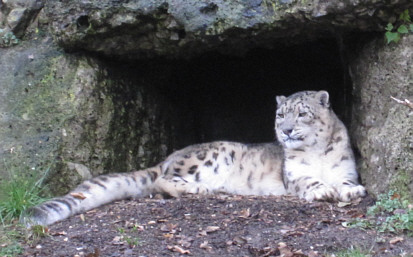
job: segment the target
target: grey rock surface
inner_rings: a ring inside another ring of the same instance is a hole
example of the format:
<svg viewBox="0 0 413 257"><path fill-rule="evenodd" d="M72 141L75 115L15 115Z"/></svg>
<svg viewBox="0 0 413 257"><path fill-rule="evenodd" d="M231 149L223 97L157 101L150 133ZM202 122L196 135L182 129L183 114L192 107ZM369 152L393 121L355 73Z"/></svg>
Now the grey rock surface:
<svg viewBox="0 0 413 257"><path fill-rule="evenodd" d="M390 98L392 96L402 100L407 99L413 101L413 35L402 38L399 43L391 45L385 45L382 40L375 40L365 45L358 56L351 65L351 74L353 74L354 95L353 116L351 136L361 155L359 167L362 179L371 194L385 193L391 189L403 194L413 196L413 109L398 103Z"/></svg>
<svg viewBox="0 0 413 257"><path fill-rule="evenodd" d="M266 47L284 44L298 43L333 34L340 31L381 31L389 21L396 19L398 14L413 3L408 0L393 1L391 5L384 1L371 0L367 1L293 1L251 0L217 1L205 0L199 1L183 0L120 1L110 0L102 1L50 1L46 8L51 21L51 28L59 44L68 50L83 49L114 57L135 59L159 56L187 58L212 50L217 50L227 54L241 54L254 47Z"/></svg>
<svg viewBox="0 0 413 257"><path fill-rule="evenodd" d="M37 17L38 13L41 11L44 6L44 0L24 0L12 1L8 1L2 1L0 8L1 12L0 17L0 28L4 29L11 32L18 37L21 37L25 34L26 30L30 25Z"/></svg>
<svg viewBox="0 0 413 257"><path fill-rule="evenodd" d="M0 163L2 173L18 168L20 172L49 172L49 182L54 193L62 193L77 184L84 176L84 171L89 169L93 176L109 171L118 172L128 171L134 168L144 167L154 163L166 155L167 143L166 133L161 118L155 115L160 104L153 100L155 96L138 85L132 85L131 81L122 81L108 76L108 71L104 64L90 57L66 55L56 47L49 36L40 40L33 40L8 49L0 49L0 84L1 88L0 105L0 155L4 161ZM130 102L119 101L119 99L125 99L125 93ZM72 165L77 162L86 167ZM150 127L157 127L151 131Z"/></svg>

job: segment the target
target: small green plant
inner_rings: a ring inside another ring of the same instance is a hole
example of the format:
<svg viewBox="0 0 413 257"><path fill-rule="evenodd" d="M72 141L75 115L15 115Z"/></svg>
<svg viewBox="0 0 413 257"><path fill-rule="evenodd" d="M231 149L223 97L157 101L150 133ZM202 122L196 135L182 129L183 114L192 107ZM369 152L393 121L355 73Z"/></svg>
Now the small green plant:
<svg viewBox="0 0 413 257"><path fill-rule="evenodd" d="M29 228L31 229L25 229L23 230L25 235L25 243L30 245L34 245L38 244L39 240L42 238L49 236L49 231L47 227L39 225L35 225Z"/></svg>
<svg viewBox="0 0 413 257"><path fill-rule="evenodd" d="M132 248L135 247L140 244L140 240L137 236L133 235L127 235L126 232L125 228L121 227L122 228L118 228L118 231L121 235L121 239L125 241L128 245L128 246ZM136 226L132 226L134 227L128 232L135 233L137 232L137 228Z"/></svg>
<svg viewBox="0 0 413 257"><path fill-rule="evenodd" d="M10 168L8 178L4 178L0 183L0 220L3 225L7 222L9 222L16 218L20 218L23 213L29 208L47 200L40 195L44 189L42 184L47 172L40 178L36 177L32 172L26 173L16 170L16 168Z"/></svg>
<svg viewBox="0 0 413 257"><path fill-rule="evenodd" d="M22 253L23 249L22 244L31 245L36 245L40 239L49 235L47 228L39 225L34 226L29 229L27 229L20 224L4 224L0 226L0 256L16 256Z"/></svg>
<svg viewBox="0 0 413 257"><path fill-rule="evenodd" d="M131 248L136 246L139 245L140 241L138 237L133 237L127 236L124 238L126 242Z"/></svg>
<svg viewBox="0 0 413 257"><path fill-rule="evenodd" d="M2 225L4 226L0 226L0 256L15 256L22 253L23 249L21 245L18 241L22 239L23 238L22 233L14 228L14 226L10 225Z"/></svg>
<svg viewBox="0 0 413 257"><path fill-rule="evenodd" d="M18 38L15 36L13 32L5 30L6 29L0 29L0 47L7 47L18 44L20 42Z"/></svg>
<svg viewBox="0 0 413 257"><path fill-rule="evenodd" d="M31 181L24 178L19 177L15 177L9 182L3 182L0 189L6 196L4 200L0 204L0 219L2 223L9 221L15 218L19 218L24 211L28 208L32 206L36 205L42 202L44 200L39 196L42 190L39 185Z"/></svg>
<svg viewBox="0 0 413 257"><path fill-rule="evenodd" d="M369 257L372 255L366 254L362 251L362 250L358 248L354 248L352 247L351 249L347 249L347 250L340 251L336 253L329 255L329 257Z"/></svg>
<svg viewBox="0 0 413 257"><path fill-rule="evenodd" d="M399 194L392 190L390 190L387 194L383 194L379 195L377 200L374 206L370 207L368 210L367 215L372 216L376 214L385 213L391 213L395 211L397 209L401 209L408 208L409 202L406 200L401 200Z"/></svg>
<svg viewBox="0 0 413 257"><path fill-rule="evenodd" d="M48 234L48 228L40 225L35 225L30 228L30 236L34 237L35 238L39 238L46 237Z"/></svg>
<svg viewBox="0 0 413 257"><path fill-rule="evenodd" d="M358 219L354 220L347 225L367 229L375 229L380 232L407 233L409 236L413 235L413 205L406 200L401 200L400 195L393 191L389 191L389 193L387 194L380 195L375 205L369 208L367 212L367 219Z"/></svg>
<svg viewBox="0 0 413 257"><path fill-rule="evenodd" d="M400 39L402 34L404 34L413 33L413 24L411 20L411 18L409 14L409 10L406 9L406 10L401 13L398 20L396 24L388 23L385 29L386 30L385 37L388 45L392 42L397 43L398 43Z"/></svg>
<svg viewBox="0 0 413 257"><path fill-rule="evenodd" d="M0 252L0 256L11 257L21 254L23 252L23 248L22 247L19 243L15 242L14 242L10 244L3 244L5 245L1 247Z"/></svg>
<svg viewBox="0 0 413 257"><path fill-rule="evenodd" d="M368 210L368 215L378 217L378 231L380 232L391 231L389 232L399 233L406 232L410 235L413 235L413 206L406 200L400 199L400 195L393 191L391 191L386 195L381 195L375 205Z"/></svg>
<svg viewBox="0 0 413 257"><path fill-rule="evenodd" d="M35 242L40 238L47 234L47 228L40 227L35 226L28 230L20 224L15 222L27 209L46 200L40 195L44 189L42 185L50 167L46 169L46 172L40 177L34 173L33 169L21 164L21 158L20 154L14 152L4 161L4 165L6 173L1 177L0 186L0 256L17 256L23 252L22 243Z"/></svg>

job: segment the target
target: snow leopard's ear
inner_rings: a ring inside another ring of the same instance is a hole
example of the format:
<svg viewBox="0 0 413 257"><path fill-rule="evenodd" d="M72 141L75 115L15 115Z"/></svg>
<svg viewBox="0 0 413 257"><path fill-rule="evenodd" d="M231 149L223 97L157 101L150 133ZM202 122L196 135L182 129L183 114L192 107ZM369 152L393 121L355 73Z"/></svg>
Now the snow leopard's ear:
<svg viewBox="0 0 413 257"><path fill-rule="evenodd" d="M285 102L286 98L285 96L276 96L277 107L281 106L281 105Z"/></svg>
<svg viewBox="0 0 413 257"><path fill-rule="evenodd" d="M318 99L320 104L321 105L327 108L330 107L329 97L329 93L326 91L318 91L316 95L316 99Z"/></svg>

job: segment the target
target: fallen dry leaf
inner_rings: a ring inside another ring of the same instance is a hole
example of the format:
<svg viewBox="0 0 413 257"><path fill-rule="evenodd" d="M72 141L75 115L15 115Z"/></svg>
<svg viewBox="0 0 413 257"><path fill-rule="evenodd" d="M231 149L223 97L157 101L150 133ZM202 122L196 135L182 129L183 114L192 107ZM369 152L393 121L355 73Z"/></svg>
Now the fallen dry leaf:
<svg viewBox="0 0 413 257"><path fill-rule="evenodd" d="M173 238L174 236L174 235L170 233L165 233L167 234L163 234L164 237L170 239L168 238Z"/></svg>
<svg viewBox="0 0 413 257"><path fill-rule="evenodd" d="M67 232L63 231L58 231L60 232L55 232L51 235L56 236L63 235L67 235Z"/></svg>
<svg viewBox="0 0 413 257"><path fill-rule="evenodd" d="M214 232L220 229L220 227L218 226L209 226L204 230L208 233Z"/></svg>
<svg viewBox="0 0 413 257"><path fill-rule="evenodd" d="M402 237L396 237L392 238L389 242L391 244L395 244L399 242L401 242L405 239Z"/></svg>
<svg viewBox="0 0 413 257"><path fill-rule="evenodd" d="M259 251L260 256L264 257L271 256L280 256L280 252L278 248L270 247L264 247L263 249Z"/></svg>
<svg viewBox="0 0 413 257"><path fill-rule="evenodd" d="M136 227L138 231L144 231L145 229L145 227L141 225L137 225L134 227Z"/></svg>
<svg viewBox="0 0 413 257"><path fill-rule="evenodd" d="M242 245L248 242L247 241L245 238L238 236L236 236L233 240L233 244L238 245Z"/></svg>
<svg viewBox="0 0 413 257"><path fill-rule="evenodd" d="M202 236L207 236L207 232L204 230L201 231L197 233L199 234L197 235Z"/></svg>
<svg viewBox="0 0 413 257"><path fill-rule="evenodd" d="M177 225L175 224L167 223L169 224L163 224L160 228L161 231L166 232L172 233L176 233L176 229Z"/></svg>
<svg viewBox="0 0 413 257"><path fill-rule="evenodd" d="M243 218L247 218L251 215L250 212L250 208L246 208L248 209L244 209L240 211L240 215L239 217Z"/></svg>
<svg viewBox="0 0 413 257"><path fill-rule="evenodd" d="M119 236L115 236L112 240L112 242L119 242L121 239L121 237Z"/></svg>
<svg viewBox="0 0 413 257"><path fill-rule="evenodd" d="M293 257L294 255L294 254L288 247L286 243L282 242L281 241L278 245L278 248L280 252L280 255L284 257Z"/></svg>
<svg viewBox="0 0 413 257"><path fill-rule="evenodd" d="M211 250L212 248L212 247L208 245L208 241L204 241L204 242L200 244L200 248L208 250Z"/></svg>
<svg viewBox="0 0 413 257"><path fill-rule="evenodd" d="M72 196L73 196L73 197L81 200L86 199L86 195L85 197L84 194L80 192L74 192L69 194Z"/></svg>
<svg viewBox="0 0 413 257"><path fill-rule="evenodd" d="M353 219L366 217L365 216L365 214L361 213L355 213L351 215L352 220Z"/></svg>
<svg viewBox="0 0 413 257"><path fill-rule="evenodd" d="M293 251L293 257L302 257L306 256L306 257L308 256L304 254L301 249L299 250L297 250Z"/></svg>
<svg viewBox="0 0 413 257"><path fill-rule="evenodd" d="M181 254L190 254L190 251L189 250L185 250L182 248L176 245L172 246L169 246L168 244L167 248L172 251L175 252L177 252Z"/></svg>
<svg viewBox="0 0 413 257"><path fill-rule="evenodd" d="M400 195L397 193L395 191L391 197L391 200L398 199L400 199Z"/></svg>

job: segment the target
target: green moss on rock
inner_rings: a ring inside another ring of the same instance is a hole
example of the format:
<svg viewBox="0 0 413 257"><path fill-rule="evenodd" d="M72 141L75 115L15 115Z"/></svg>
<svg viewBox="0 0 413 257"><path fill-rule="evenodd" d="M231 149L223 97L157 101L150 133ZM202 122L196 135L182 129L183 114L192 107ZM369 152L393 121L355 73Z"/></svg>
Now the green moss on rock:
<svg viewBox="0 0 413 257"><path fill-rule="evenodd" d="M64 54L50 41L43 39L46 43L24 43L12 51L0 56L0 72L5 75L0 78L0 83L5 86L0 101L0 138L2 150L0 157L15 160L9 157L19 154L18 161L8 164L25 172L33 171L41 174L48 172L47 182L53 194L63 194L83 180L87 174L94 176L111 172L123 172L155 164L166 155L168 129L163 123L162 118L157 115L159 108L164 108L156 93L150 90L150 79L136 77L134 69L126 70L122 69L111 71L106 64L92 57ZM7 170L1 163L1 170Z"/></svg>
<svg viewBox="0 0 413 257"><path fill-rule="evenodd" d="M390 182L389 189L394 191L398 193L401 197L404 200L408 200L409 202L413 202L413 195L411 194L411 190L409 187L413 181L412 175L412 171L409 172L405 170L399 170L396 176L393 177Z"/></svg>

